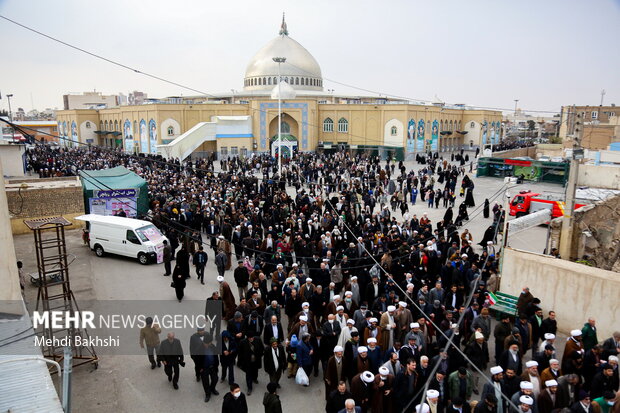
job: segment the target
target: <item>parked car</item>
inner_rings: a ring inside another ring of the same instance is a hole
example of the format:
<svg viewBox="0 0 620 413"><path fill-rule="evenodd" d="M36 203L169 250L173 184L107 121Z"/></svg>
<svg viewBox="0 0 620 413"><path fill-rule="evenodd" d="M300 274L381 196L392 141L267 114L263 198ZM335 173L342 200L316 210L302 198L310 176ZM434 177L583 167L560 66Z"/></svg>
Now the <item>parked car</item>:
<svg viewBox="0 0 620 413"><path fill-rule="evenodd" d="M89 246L98 257L103 257L107 253L137 258L140 263L144 265L154 262L160 262L163 255L163 241L167 240L153 224L147 221L115 216L107 216L92 214L87 214L75 218L86 222Z"/></svg>

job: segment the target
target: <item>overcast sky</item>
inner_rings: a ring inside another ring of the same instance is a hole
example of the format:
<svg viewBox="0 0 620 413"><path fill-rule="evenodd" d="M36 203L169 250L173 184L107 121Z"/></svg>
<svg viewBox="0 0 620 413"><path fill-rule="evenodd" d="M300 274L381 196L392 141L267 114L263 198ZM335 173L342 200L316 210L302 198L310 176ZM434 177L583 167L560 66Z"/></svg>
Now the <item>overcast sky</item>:
<svg viewBox="0 0 620 413"><path fill-rule="evenodd" d="M77 0L38 1L28 0L0 0L0 14L67 42L125 64L208 93L228 92L242 89L246 65L255 53L277 34L284 10L290 34L313 54L322 68L325 89L335 89L337 93L368 94L330 81L342 82L382 93L424 99L491 107L514 108L514 98L524 110L559 110L561 105L579 104L599 105L601 88L606 90L605 103L620 103L620 0L535 0L513 1L481 0L399 1L353 0L272 1L110 0L100 2ZM196 93L119 68L57 43L0 19L0 37L3 47L0 63L0 109L8 108L6 94L13 93L12 108L62 108L62 94L96 89L106 94L139 90L155 97Z"/></svg>

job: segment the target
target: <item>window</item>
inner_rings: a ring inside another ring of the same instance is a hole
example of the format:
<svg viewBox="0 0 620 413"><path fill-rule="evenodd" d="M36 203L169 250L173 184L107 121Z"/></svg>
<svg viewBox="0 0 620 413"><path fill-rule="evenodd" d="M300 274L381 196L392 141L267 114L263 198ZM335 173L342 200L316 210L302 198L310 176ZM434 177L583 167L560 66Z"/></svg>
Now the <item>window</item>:
<svg viewBox="0 0 620 413"><path fill-rule="evenodd" d="M470 124L470 128L475 128L475 122L471 122Z"/></svg>
<svg viewBox="0 0 620 413"><path fill-rule="evenodd" d="M268 85L272 85L272 78L270 78L272 77L268 78Z"/></svg>
<svg viewBox="0 0 620 413"><path fill-rule="evenodd" d="M87 121L85 125L87 127L85 128L90 128L91 126L90 122Z"/></svg>
<svg viewBox="0 0 620 413"><path fill-rule="evenodd" d="M300 84L300 80L299 77L296 77L295 80L295 85L299 85Z"/></svg>
<svg viewBox="0 0 620 413"><path fill-rule="evenodd" d="M598 111L592 111L591 114L591 118L594 119L598 119Z"/></svg>
<svg viewBox="0 0 620 413"><path fill-rule="evenodd" d="M608 116L611 117L615 117L616 115L616 113L614 112L609 112Z"/></svg>
<svg viewBox="0 0 620 413"><path fill-rule="evenodd" d="M241 157L245 158L246 156L247 158L247 150L248 152L247 148L243 147L241 149L240 155L241 153Z"/></svg>
<svg viewBox="0 0 620 413"><path fill-rule="evenodd" d="M220 151L221 158L227 157L228 155L228 148L226 147L222 147L221 146Z"/></svg>
<svg viewBox="0 0 620 413"><path fill-rule="evenodd" d="M286 121L282 121L281 126L281 132L284 134L290 134L290 126Z"/></svg>
<svg viewBox="0 0 620 413"><path fill-rule="evenodd" d="M333 122L331 118L326 118L323 123L323 131L326 132L333 132L334 130L334 126Z"/></svg>
<svg viewBox="0 0 620 413"><path fill-rule="evenodd" d="M442 119L440 122L440 128L439 130L440 132L444 130L444 126L443 121Z"/></svg>
<svg viewBox="0 0 620 413"><path fill-rule="evenodd" d="M458 124L458 129L460 132L461 128L461 121L459 121ZM455 127L456 125L456 120L455 122Z"/></svg>
<svg viewBox="0 0 620 413"><path fill-rule="evenodd" d="M173 136L174 134L174 128L173 126L169 126L167 129L167 132L168 136Z"/></svg>
<svg viewBox="0 0 620 413"><path fill-rule="evenodd" d="M238 156L239 152L238 147L234 146L229 149L231 149L230 152L231 156Z"/></svg>
<svg viewBox="0 0 620 413"><path fill-rule="evenodd" d="M103 130L103 121L100 121L99 130Z"/></svg>
<svg viewBox="0 0 620 413"><path fill-rule="evenodd" d="M275 77L273 77L273 83L275 86L278 82L277 83L277 78Z"/></svg>
<svg viewBox="0 0 620 413"><path fill-rule="evenodd" d="M305 85L305 78L301 78L301 85Z"/></svg>
<svg viewBox="0 0 620 413"><path fill-rule="evenodd" d="M134 244L140 245L141 243L137 236L136 235L132 230L127 230L126 235L126 240Z"/></svg>
<svg viewBox="0 0 620 413"><path fill-rule="evenodd" d="M398 130L396 126L392 126L391 129L391 136L396 136L398 132Z"/></svg>
<svg viewBox="0 0 620 413"><path fill-rule="evenodd" d="M341 133L348 133L348 121L344 118L340 118L340 119L338 122L338 132Z"/></svg>

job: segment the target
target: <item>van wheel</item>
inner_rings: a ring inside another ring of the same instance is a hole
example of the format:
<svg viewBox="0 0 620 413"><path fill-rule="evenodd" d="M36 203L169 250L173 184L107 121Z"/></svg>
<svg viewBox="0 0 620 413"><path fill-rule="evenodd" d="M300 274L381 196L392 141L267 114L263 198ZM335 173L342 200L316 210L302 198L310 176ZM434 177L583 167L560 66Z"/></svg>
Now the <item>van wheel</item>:
<svg viewBox="0 0 620 413"><path fill-rule="evenodd" d="M105 254L104 250L101 245L96 244L94 249L95 253L98 257L103 257Z"/></svg>
<svg viewBox="0 0 620 413"><path fill-rule="evenodd" d="M527 214L524 212L517 212L516 214L516 218L519 218L524 216Z"/></svg>
<svg viewBox="0 0 620 413"><path fill-rule="evenodd" d="M141 264L144 265L148 264L148 257L143 253L139 253L138 255L138 259Z"/></svg>

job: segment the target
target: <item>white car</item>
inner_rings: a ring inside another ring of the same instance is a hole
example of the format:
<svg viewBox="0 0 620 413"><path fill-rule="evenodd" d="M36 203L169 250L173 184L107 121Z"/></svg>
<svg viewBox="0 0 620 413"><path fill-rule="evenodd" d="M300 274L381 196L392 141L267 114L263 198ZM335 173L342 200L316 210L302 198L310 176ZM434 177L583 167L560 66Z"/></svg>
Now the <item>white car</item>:
<svg viewBox="0 0 620 413"><path fill-rule="evenodd" d="M87 214L75 218L86 222L89 236L89 245L98 257L102 257L107 253L121 255L138 259L141 264L145 265L151 262L162 262L164 245L162 241L167 240L151 222L122 217Z"/></svg>
<svg viewBox="0 0 620 413"><path fill-rule="evenodd" d="M538 161L545 162L550 162L551 160L552 159L548 156L544 155L538 158Z"/></svg>

